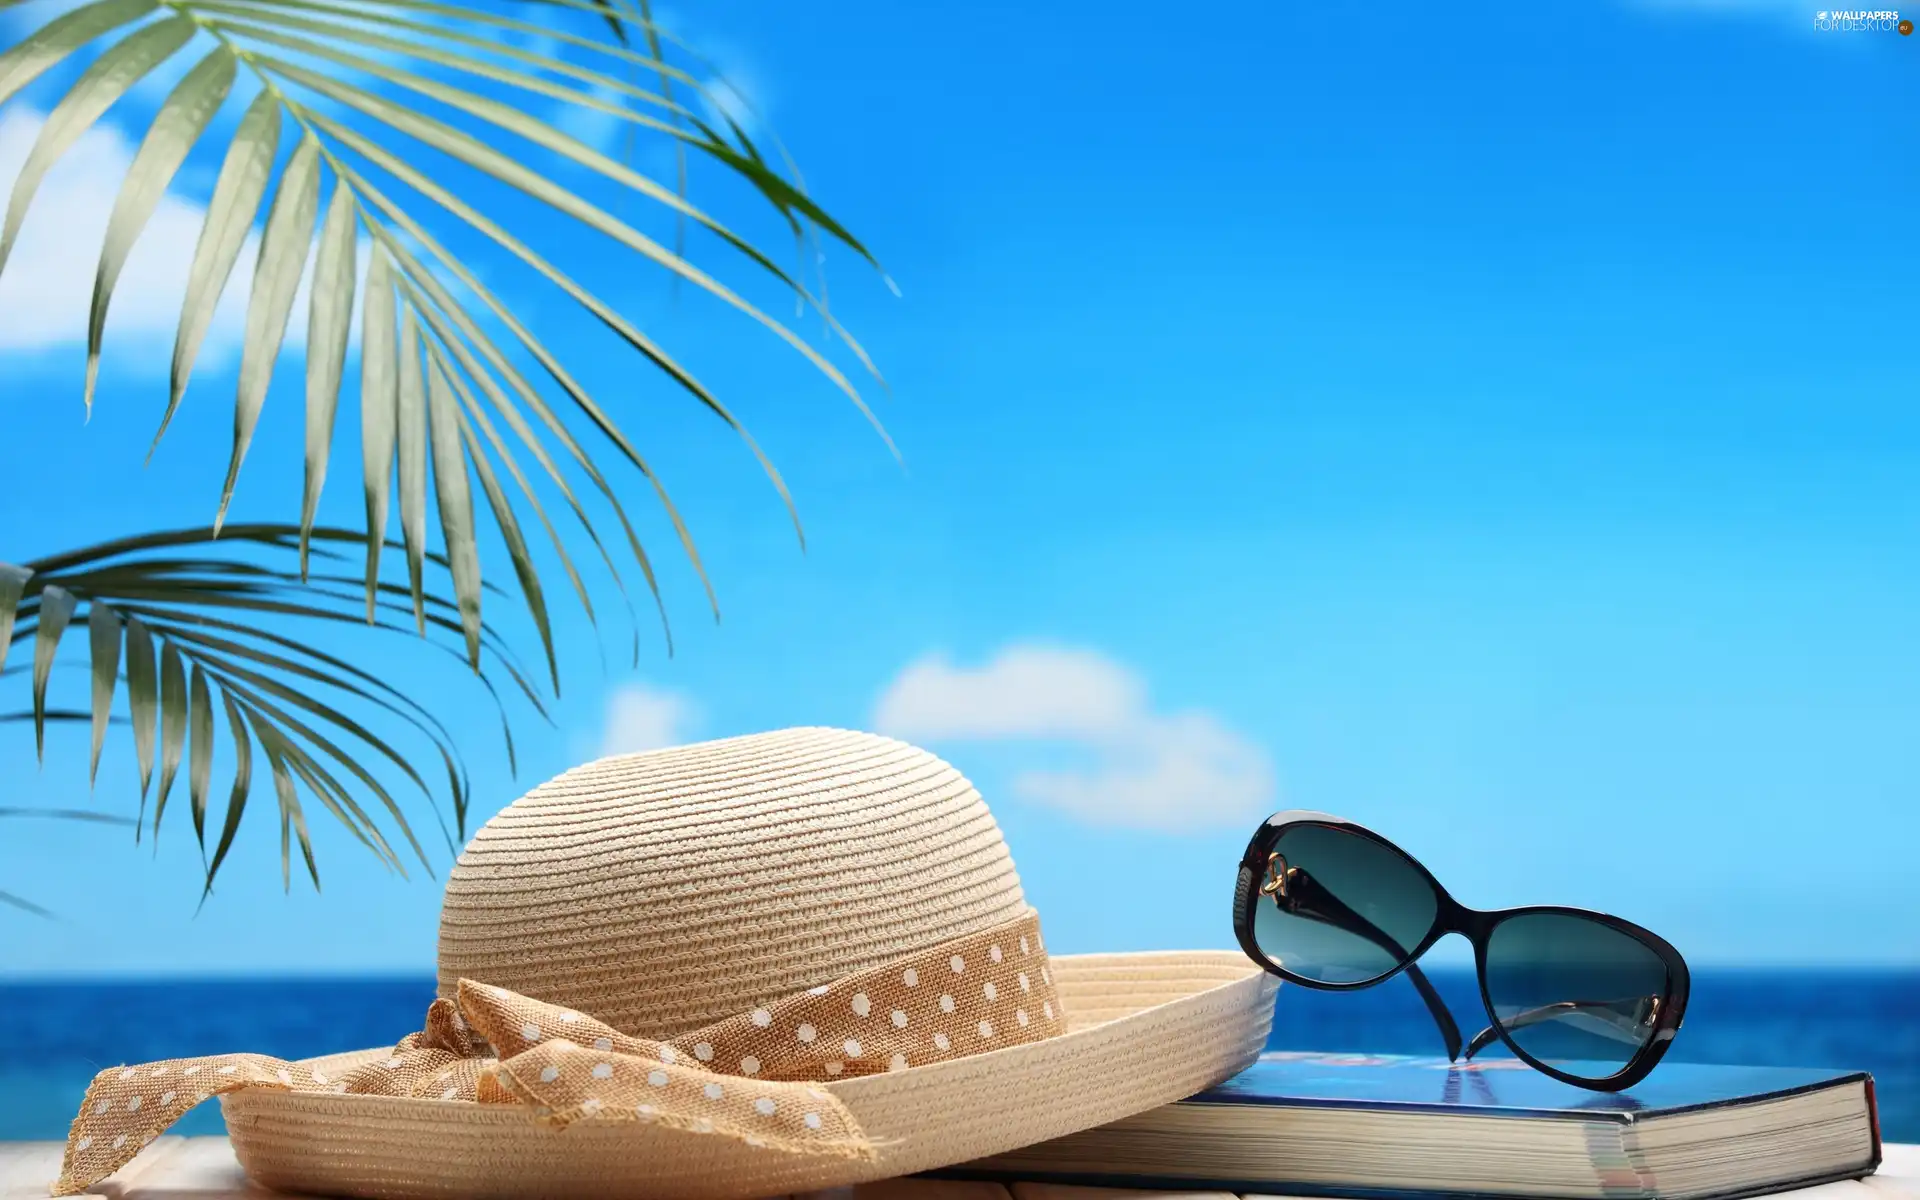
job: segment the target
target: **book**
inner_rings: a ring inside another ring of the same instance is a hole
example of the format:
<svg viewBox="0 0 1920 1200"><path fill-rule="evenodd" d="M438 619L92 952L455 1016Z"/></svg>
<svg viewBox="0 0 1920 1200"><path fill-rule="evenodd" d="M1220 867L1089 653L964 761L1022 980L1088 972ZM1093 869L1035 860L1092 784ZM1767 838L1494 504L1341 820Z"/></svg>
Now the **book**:
<svg viewBox="0 0 1920 1200"><path fill-rule="evenodd" d="M949 1177L1394 1200L1519 1196L1560 1200L1728 1200L1872 1174L1882 1157L1872 1081L1867 1073L1666 1063L1627 1093L1601 1093L1563 1084L1511 1058L1453 1064L1440 1057L1268 1052L1251 1068L1212 1090L1119 1122L937 1173Z"/></svg>

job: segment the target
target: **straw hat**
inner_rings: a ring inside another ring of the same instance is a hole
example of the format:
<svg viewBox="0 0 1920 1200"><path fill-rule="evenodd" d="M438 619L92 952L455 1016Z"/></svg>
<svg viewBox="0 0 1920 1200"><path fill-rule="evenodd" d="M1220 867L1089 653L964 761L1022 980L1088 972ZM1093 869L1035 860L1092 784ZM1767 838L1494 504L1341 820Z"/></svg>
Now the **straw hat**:
<svg viewBox="0 0 1920 1200"><path fill-rule="evenodd" d="M1273 980L1237 951L1048 956L998 828L975 789L949 765L916 747L866 733L798 729L602 760L562 774L494 816L463 852L447 884L439 941L440 993L422 1029L390 1048L290 1063L245 1053L102 1071L75 1123L57 1192L77 1192L123 1163L203 1095L220 1094L234 1150L252 1179L279 1190L375 1197L751 1198L823 1188L949 1166L1093 1127L1188 1096L1250 1065L1264 1044L1271 1020Z"/></svg>

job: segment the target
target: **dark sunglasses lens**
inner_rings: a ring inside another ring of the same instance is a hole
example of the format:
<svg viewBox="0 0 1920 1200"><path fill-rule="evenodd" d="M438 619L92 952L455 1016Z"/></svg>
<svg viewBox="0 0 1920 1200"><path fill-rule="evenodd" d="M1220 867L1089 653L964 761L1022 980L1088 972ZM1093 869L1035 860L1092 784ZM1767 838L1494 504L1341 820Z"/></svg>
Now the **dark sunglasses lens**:
<svg viewBox="0 0 1920 1200"><path fill-rule="evenodd" d="M1578 1077L1599 1080L1616 1075L1647 1046L1656 1028L1660 1008L1668 999L1670 984L1666 963L1655 949L1629 933L1591 919L1573 915L1532 913L1507 918L1494 927L1486 947L1485 984L1494 1016L1510 1039L1529 1055Z"/></svg>
<svg viewBox="0 0 1920 1200"><path fill-rule="evenodd" d="M1271 847L1250 902L1254 905L1253 928L1258 949L1275 965L1314 982L1350 985L1374 981L1402 965L1434 926L1438 905L1436 893L1418 867L1397 850L1357 834L1326 826L1298 825L1287 828Z"/></svg>

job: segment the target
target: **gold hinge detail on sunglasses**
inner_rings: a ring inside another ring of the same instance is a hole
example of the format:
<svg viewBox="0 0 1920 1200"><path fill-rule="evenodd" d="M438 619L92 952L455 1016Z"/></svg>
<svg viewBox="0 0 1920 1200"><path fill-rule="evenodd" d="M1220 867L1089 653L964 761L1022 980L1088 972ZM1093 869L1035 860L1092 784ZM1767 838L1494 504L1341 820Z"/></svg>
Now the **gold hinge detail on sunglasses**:
<svg viewBox="0 0 1920 1200"><path fill-rule="evenodd" d="M1261 895L1286 897L1288 877L1293 871L1283 855L1276 851L1269 854L1267 865L1268 877L1260 886Z"/></svg>

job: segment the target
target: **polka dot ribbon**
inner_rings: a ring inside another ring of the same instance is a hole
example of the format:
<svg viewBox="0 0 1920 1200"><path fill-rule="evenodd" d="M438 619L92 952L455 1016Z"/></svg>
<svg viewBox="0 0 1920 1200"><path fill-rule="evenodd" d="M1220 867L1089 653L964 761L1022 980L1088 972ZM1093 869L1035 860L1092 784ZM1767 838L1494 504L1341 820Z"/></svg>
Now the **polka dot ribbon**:
<svg viewBox="0 0 1920 1200"><path fill-rule="evenodd" d="M421 1031L406 1036L388 1056L335 1072L251 1053L173 1060L105 1070L95 1077L71 1129L55 1195L77 1195L123 1166L192 1107L210 1097L245 1088L405 1097L455 1104L518 1104L536 1121L557 1129L578 1121L640 1121L729 1138L774 1152L871 1160L876 1151L843 1103L815 1085L831 1078L894 1071L1057 1036L1065 1030L1035 913L1008 923L779 1000L663 1043L626 1035L589 1016L471 980L461 980L455 997L434 1000Z"/></svg>

